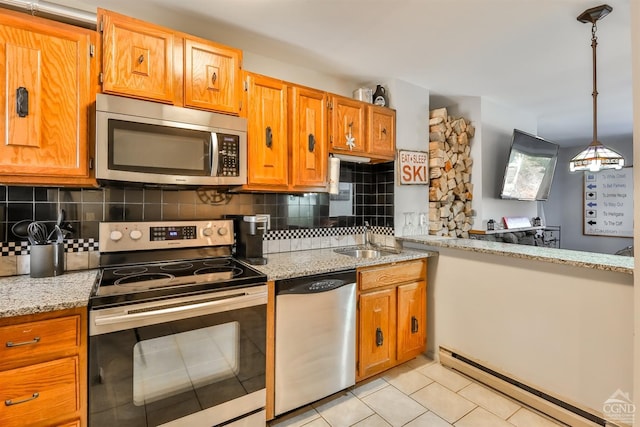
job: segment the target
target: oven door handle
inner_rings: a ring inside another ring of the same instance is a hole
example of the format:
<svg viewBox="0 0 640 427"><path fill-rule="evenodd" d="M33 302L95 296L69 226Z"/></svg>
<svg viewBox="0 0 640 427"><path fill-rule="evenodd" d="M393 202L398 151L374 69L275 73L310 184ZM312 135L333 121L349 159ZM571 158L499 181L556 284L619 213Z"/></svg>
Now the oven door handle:
<svg viewBox="0 0 640 427"><path fill-rule="evenodd" d="M226 311L253 306L267 303L267 292L251 293L246 293L242 292L217 298L213 297L201 302L193 302L188 301L181 303L173 304L159 303L157 307L146 307L140 310L132 309L123 314L103 315L97 315L94 319L94 323L96 327L111 325L115 329L109 328L111 330L119 330L124 329L115 325L125 325L126 323L127 327L137 327L149 325L170 320L178 320L184 318L193 317L204 314Z"/></svg>

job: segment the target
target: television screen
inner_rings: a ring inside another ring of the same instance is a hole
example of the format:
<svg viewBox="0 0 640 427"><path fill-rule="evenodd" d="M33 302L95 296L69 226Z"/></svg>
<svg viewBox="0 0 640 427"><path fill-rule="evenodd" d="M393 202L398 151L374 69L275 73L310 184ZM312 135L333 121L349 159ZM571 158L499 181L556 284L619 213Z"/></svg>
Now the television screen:
<svg viewBox="0 0 640 427"><path fill-rule="evenodd" d="M529 200L547 200L556 166L559 146L542 138L514 129L509 157L505 170L500 197L504 199Z"/></svg>

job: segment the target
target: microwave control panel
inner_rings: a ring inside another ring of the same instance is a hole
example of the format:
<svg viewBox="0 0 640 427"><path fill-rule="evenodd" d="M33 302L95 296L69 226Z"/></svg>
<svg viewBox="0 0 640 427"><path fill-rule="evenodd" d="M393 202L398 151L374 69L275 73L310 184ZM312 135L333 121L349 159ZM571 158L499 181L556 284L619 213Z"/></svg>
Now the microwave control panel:
<svg viewBox="0 0 640 427"><path fill-rule="evenodd" d="M222 134L218 134L218 154L219 158L217 175L223 177L236 176L240 176L240 164L239 159L240 143L238 135Z"/></svg>

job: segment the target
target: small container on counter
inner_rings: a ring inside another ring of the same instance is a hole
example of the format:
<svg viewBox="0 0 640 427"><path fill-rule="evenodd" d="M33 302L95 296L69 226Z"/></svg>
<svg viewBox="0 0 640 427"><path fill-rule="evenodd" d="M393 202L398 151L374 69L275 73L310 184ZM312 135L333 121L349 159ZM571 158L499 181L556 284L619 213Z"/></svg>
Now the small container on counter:
<svg viewBox="0 0 640 427"><path fill-rule="evenodd" d="M30 277L35 278L51 277L61 275L64 273L64 243L49 243L47 244L33 244L30 248Z"/></svg>

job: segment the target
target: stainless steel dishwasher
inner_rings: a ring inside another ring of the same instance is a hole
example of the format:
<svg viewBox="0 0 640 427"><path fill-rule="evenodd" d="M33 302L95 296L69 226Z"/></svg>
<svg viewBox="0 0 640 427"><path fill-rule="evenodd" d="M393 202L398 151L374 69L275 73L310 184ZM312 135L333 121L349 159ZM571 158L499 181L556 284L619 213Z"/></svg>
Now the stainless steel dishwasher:
<svg viewBox="0 0 640 427"><path fill-rule="evenodd" d="M354 269L336 272L276 281L275 360L275 414L278 415L320 399L355 384L356 288L356 273Z"/></svg>

